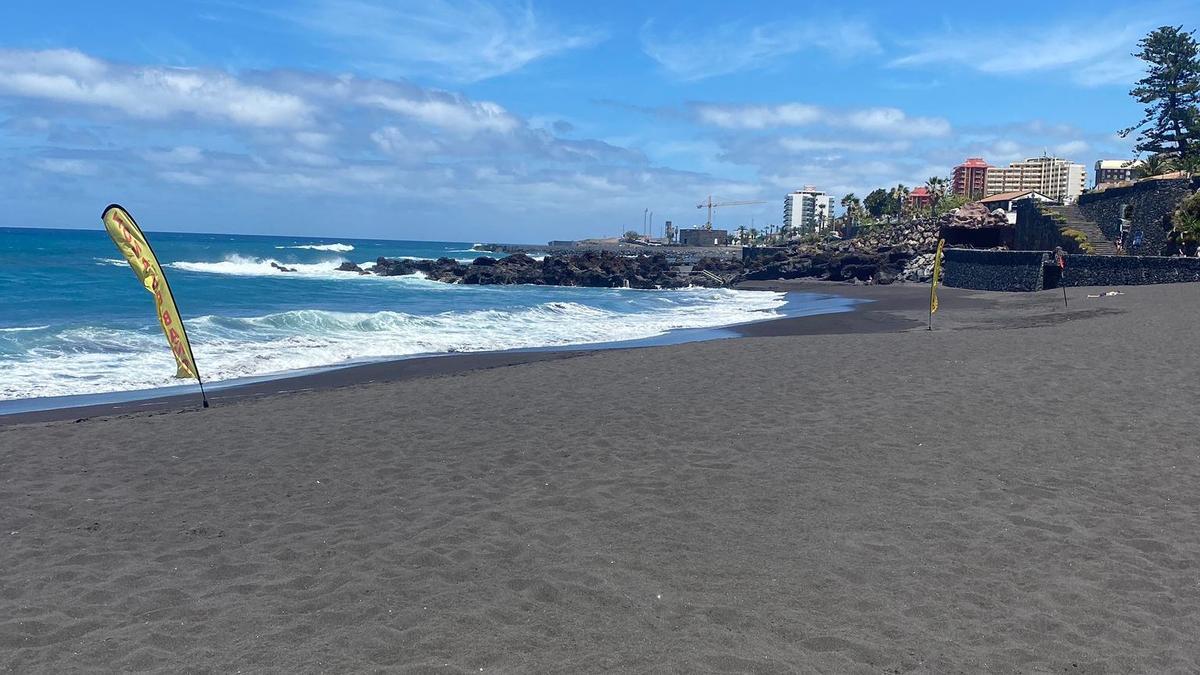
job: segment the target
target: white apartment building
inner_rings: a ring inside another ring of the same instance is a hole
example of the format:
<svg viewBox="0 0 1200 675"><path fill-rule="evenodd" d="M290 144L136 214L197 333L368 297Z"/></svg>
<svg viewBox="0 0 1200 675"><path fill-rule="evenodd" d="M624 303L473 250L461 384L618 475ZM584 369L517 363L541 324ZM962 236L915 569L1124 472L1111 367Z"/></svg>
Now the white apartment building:
<svg viewBox="0 0 1200 675"><path fill-rule="evenodd" d="M833 197L811 186L806 186L802 189L792 192L785 196L783 222L783 231L789 235L799 235L822 232L831 228L833 219Z"/></svg>
<svg viewBox="0 0 1200 675"><path fill-rule="evenodd" d="M986 177L986 191L988 195L1029 190L1034 190L1056 201L1073 204L1086 189L1087 171L1085 165L1054 157L1038 157L1012 163L1007 167L988 167Z"/></svg>

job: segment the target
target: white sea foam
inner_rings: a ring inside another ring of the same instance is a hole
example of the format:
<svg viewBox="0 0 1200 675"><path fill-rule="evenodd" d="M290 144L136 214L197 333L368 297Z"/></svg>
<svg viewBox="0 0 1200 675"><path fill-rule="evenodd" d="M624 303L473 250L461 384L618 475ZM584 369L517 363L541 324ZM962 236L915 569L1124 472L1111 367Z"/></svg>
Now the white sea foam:
<svg viewBox="0 0 1200 675"><path fill-rule="evenodd" d="M243 276L273 276L290 274L308 276L314 275L325 276L333 274L342 261L337 260L315 263L284 263L272 258L260 258L248 257L234 254L219 262L191 261L180 261L167 263L166 267L194 272ZM285 272L272 265L276 265L296 270L293 272Z"/></svg>
<svg viewBox="0 0 1200 675"><path fill-rule="evenodd" d="M128 262L124 259L106 258L93 258L97 265L112 266L127 266Z"/></svg>
<svg viewBox="0 0 1200 675"><path fill-rule="evenodd" d="M166 267L185 271L212 274L259 277L281 277L347 280L374 279L405 280L423 279L425 275L412 275L388 277L362 276L354 273L341 271L337 269L345 260L340 258L333 260L315 263L302 263L284 262L271 258L256 258L233 254L218 262L196 261L181 261L166 263ZM375 261L359 263L361 269L368 270L374 267ZM292 271L284 271L278 268L283 267Z"/></svg>
<svg viewBox="0 0 1200 675"><path fill-rule="evenodd" d="M586 344L647 338L675 329L723 326L772 316L785 302L783 294L709 289L663 291L642 311L621 313L570 301L546 302L525 309L448 312L426 316L391 311L352 313L305 309L245 318L206 316L188 320L188 328L198 363L209 381L218 381L356 361L411 355ZM141 331L89 327L64 330L22 355L0 357L0 368L7 374L0 383L0 400L6 399L138 389L180 384L168 375L174 372L172 358L155 326L145 326Z"/></svg>
<svg viewBox="0 0 1200 675"><path fill-rule="evenodd" d="M276 246L275 249L300 249L331 252L341 252L341 253L353 251L355 247L352 245L341 243L333 243L331 244L315 244L284 246Z"/></svg>
<svg viewBox="0 0 1200 675"><path fill-rule="evenodd" d="M48 329L49 325L43 325L39 326L24 326L0 328L0 333L13 333L37 331Z"/></svg>

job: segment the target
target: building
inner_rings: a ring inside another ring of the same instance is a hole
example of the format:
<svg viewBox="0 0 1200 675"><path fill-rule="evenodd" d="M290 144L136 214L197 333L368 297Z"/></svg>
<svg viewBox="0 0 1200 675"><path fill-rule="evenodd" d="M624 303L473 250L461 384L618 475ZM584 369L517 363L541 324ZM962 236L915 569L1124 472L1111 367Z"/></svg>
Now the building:
<svg viewBox="0 0 1200 675"><path fill-rule="evenodd" d="M729 244L729 236L726 230L699 228L682 228L678 230L680 246L702 246L706 247L717 246L725 246Z"/></svg>
<svg viewBox="0 0 1200 675"><path fill-rule="evenodd" d="M1086 188L1086 169L1084 165L1053 157L1044 156L1015 162L1006 167L989 167L986 171L986 194L991 195L1029 190L1037 191L1053 200L1065 203L1074 203Z"/></svg>
<svg viewBox="0 0 1200 675"><path fill-rule="evenodd" d="M952 182L952 193L973 200L986 196L987 185L986 180L987 172L990 167L982 158L968 158L966 161L954 168Z"/></svg>
<svg viewBox="0 0 1200 675"><path fill-rule="evenodd" d="M933 194L924 186L918 186L910 191L907 197L908 205L917 210L929 210L933 203Z"/></svg>
<svg viewBox="0 0 1200 675"><path fill-rule="evenodd" d="M1006 214L1009 223L1015 225L1016 221L1016 204L1022 200L1031 199L1041 202L1049 202L1054 201L1045 195L1033 190L1024 190L1005 193L999 193L979 200L980 204L986 207L988 211L1003 210Z"/></svg>
<svg viewBox="0 0 1200 675"><path fill-rule="evenodd" d="M1134 179L1134 171L1142 164L1142 160L1098 160L1095 165L1095 186L1099 187L1107 184L1130 181Z"/></svg>
<svg viewBox="0 0 1200 675"><path fill-rule="evenodd" d="M788 235L819 233L831 228L833 219L833 197L811 186L805 187L789 194L785 197L783 224L783 232Z"/></svg>

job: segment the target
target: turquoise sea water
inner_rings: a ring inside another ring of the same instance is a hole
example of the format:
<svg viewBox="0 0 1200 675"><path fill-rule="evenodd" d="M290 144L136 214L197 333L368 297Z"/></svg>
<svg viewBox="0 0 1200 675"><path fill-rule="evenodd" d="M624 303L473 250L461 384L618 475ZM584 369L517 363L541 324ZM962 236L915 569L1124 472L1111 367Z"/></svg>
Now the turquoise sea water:
<svg viewBox="0 0 1200 675"><path fill-rule="evenodd" d="M416 276L383 278L334 271L341 262L370 263L380 256L430 258L445 256L469 261L481 254L464 242L426 242L149 232L148 237L165 268L189 332L199 369L212 382L296 371L303 369L414 355L602 343L650 338L678 329L726 326L790 313L811 314L849 310L850 302L821 295L786 301L783 294L705 289L653 291L522 286L486 287L442 284ZM157 326L151 300L99 225L93 230L0 228L0 400L147 389L177 384L171 355ZM298 269L293 273L279 272L270 262Z"/></svg>

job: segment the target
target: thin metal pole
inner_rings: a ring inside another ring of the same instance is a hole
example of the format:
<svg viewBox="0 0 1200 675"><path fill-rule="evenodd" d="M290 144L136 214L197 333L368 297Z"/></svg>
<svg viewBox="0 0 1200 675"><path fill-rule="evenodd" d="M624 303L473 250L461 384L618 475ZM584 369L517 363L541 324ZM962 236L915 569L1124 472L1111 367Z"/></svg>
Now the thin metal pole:
<svg viewBox="0 0 1200 675"><path fill-rule="evenodd" d="M931 282L930 307L929 312L929 317L928 330L932 332L933 307L933 303L936 291L936 279L932 279Z"/></svg>

